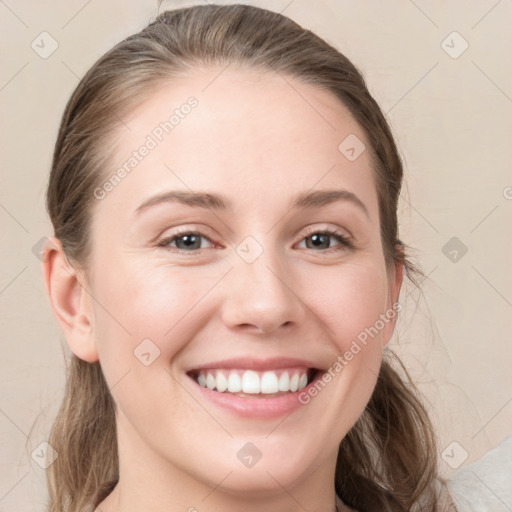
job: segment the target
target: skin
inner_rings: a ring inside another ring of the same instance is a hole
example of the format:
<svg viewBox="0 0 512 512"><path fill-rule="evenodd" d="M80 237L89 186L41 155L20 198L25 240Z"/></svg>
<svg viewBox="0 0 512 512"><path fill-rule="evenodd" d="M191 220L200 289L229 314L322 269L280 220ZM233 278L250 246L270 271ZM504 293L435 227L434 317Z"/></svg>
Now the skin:
<svg viewBox="0 0 512 512"><path fill-rule="evenodd" d="M377 194L368 149L351 163L337 147L351 133L370 147L362 130L339 100L321 89L278 74L231 66L225 69L198 69L181 79L154 90L141 105L123 119L129 127L118 132L112 169L119 167L169 113L193 95L200 103L105 199L95 201L91 218L92 258L87 274L69 265L56 238L44 264L45 281L54 313L74 354L88 362L99 360L116 404L120 462L120 483L96 511L201 511L334 511L333 481L338 444L362 412L374 389L384 347L393 333L394 321L390 321L311 402L281 419L247 419L220 408L195 393L185 368L229 357L298 357L313 361L326 370L365 328L370 326L397 301L402 279L401 265L386 267L380 236ZM173 203L154 205L138 216L133 213L144 200L164 190L200 191L221 194L233 204L226 212ZM355 204L340 200L324 206L290 210L288 202L299 193L343 188L352 192L365 204L367 214ZM202 248L179 252L176 239L166 247L158 247L158 241L179 231L201 231ZM312 247L310 235L332 228L351 239L355 248L344 247L335 237L327 238L328 249ZM147 337L159 348L161 356L145 367L132 351ZM237 245L251 235L264 250L253 263L247 263L236 251ZM254 467L246 468L235 455L246 442L252 442L263 455Z"/></svg>

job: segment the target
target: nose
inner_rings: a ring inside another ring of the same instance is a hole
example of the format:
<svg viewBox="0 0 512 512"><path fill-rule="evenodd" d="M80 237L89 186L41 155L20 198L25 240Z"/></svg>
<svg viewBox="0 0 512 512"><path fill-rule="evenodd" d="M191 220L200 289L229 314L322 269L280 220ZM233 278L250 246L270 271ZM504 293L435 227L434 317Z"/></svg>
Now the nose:
<svg viewBox="0 0 512 512"><path fill-rule="evenodd" d="M229 281L225 283L225 300L223 304L222 316L225 325L232 329L242 329L249 332L271 334L283 327L290 328L297 325L299 319L304 317L305 307L300 297L300 293L296 282L294 286L292 273L283 264L279 265L277 259L269 255L270 251L266 250L254 262L249 263L235 256L234 267L229 274Z"/></svg>

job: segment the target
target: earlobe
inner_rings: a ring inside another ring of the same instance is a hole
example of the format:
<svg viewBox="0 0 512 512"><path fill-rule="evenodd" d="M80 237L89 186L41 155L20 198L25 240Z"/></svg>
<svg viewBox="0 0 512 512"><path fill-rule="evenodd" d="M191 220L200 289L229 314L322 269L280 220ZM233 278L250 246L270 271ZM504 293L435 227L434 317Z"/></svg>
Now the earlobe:
<svg viewBox="0 0 512 512"><path fill-rule="evenodd" d="M43 277L46 289L54 315L73 353L79 358L88 362L95 362L99 359L94 337L93 321L93 311L86 291L81 284L77 270L69 263L64 253L59 239L52 237L45 246L42 261L42 267Z"/></svg>

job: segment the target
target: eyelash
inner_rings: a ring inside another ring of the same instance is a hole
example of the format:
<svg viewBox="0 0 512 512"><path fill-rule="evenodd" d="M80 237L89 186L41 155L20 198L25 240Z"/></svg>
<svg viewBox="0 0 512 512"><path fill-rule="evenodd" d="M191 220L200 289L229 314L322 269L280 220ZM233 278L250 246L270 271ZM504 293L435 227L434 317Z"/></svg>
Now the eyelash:
<svg viewBox="0 0 512 512"><path fill-rule="evenodd" d="M338 246L331 247L314 252L328 253L332 252L336 252L343 249L355 249L354 245L349 237L336 230L327 228L322 230L314 229L309 231L301 240L301 242L315 234L322 235L326 235L334 238L339 242ZM197 231L189 230L180 230L172 235L161 240L157 243L157 247L161 247L174 252L189 254L200 252L202 248L191 250L185 250L169 246L170 243L186 235L194 235L205 239L213 244L210 238Z"/></svg>

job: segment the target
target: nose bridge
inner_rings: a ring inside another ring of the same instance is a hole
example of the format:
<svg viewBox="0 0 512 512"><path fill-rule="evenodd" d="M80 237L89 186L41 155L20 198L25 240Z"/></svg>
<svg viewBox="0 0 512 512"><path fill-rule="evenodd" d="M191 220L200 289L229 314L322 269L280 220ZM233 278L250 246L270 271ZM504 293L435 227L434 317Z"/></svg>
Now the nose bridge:
<svg viewBox="0 0 512 512"><path fill-rule="evenodd" d="M251 326L265 332L270 332L280 327L297 321L302 309L301 301L293 288L292 276L277 249L272 247L269 242L265 247L249 236L236 247L233 262L234 267L230 274L230 281L227 285L227 293L224 312L224 321L232 327L243 325Z"/></svg>

